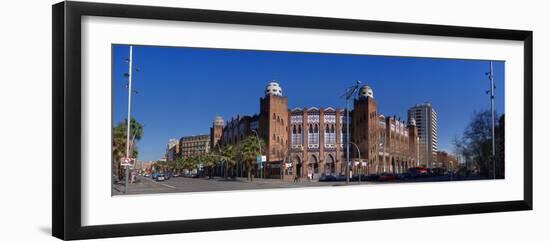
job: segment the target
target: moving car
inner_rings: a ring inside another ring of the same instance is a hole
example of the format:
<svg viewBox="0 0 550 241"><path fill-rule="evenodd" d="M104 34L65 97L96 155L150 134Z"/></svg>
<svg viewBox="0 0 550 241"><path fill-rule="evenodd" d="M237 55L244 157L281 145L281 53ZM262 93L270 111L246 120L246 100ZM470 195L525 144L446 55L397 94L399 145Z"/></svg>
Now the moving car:
<svg viewBox="0 0 550 241"><path fill-rule="evenodd" d="M153 173L151 177L152 177L153 180L158 181L162 181L166 180L165 174L161 173Z"/></svg>

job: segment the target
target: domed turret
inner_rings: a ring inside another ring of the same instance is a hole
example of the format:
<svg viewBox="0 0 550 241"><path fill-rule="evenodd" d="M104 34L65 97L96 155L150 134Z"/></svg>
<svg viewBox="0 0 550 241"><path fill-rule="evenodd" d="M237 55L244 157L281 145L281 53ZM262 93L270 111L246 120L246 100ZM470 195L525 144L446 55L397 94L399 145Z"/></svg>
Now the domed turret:
<svg viewBox="0 0 550 241"><path fill-rule="evenodd" d="M359 99L370 97L370 98L374 98L373 95L373 91L369 86L365 85L366 86L363 86L359 89L358 96Z"/></svg>
<svg viewBox="0 0 550 241"><path fill-rule="evenodd" d="M270 81L266 87L265 93L266 97L267 95L276 96L282 96L282 89L279 84L276 81L272 80L274 81Z"/></svg>
<svg viewBox="0 0 550 241"><path fill-rule="evenodd" d="M224 121L222 117L220 116L216 116L213 122L214 125L217 126L222 126L224 125Z"/></svg>

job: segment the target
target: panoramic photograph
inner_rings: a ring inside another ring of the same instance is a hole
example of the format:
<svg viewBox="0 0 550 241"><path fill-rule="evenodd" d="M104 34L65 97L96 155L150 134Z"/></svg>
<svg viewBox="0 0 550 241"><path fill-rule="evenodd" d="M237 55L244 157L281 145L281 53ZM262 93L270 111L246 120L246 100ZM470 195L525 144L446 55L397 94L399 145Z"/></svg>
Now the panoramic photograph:
<svg viewBox="0 0 550 241"><path fill-rule="evenodd" d="M334 188L351 185L385 185L389 188L404 183L412 183L492 180L505 178L504 138L505 118L504 108L505 62L497 60L480 60L326 53L320 53L112 44L112 122L111 195L119 195L316 187Z"/></svg>

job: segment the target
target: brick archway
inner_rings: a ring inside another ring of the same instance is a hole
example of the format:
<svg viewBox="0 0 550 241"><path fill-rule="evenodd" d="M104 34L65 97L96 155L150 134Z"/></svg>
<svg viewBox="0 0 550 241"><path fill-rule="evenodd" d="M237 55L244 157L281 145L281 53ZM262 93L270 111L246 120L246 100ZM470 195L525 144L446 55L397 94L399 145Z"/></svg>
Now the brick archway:
<svg viewBox="0 0 550 241"><path fill-rule="evenodd" d="M308 156L307 165L308 169L307 170L308 173L312 172L316 174L318 174L319 168L319 159L316 154L311 154Z"/></svg>

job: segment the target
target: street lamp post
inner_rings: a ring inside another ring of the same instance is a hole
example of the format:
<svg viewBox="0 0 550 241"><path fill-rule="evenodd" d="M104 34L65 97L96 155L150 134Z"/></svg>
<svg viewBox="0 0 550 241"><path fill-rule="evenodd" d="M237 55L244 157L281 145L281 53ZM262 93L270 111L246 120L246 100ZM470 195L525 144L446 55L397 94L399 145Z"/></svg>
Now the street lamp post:
<svg viewBox="0 0 550 241"><path fill-rule="evenodd" d="M359 161L360 165L359 163L359 168L361 168L362 161L361 160L361 154L360 150L357 145L353 142L348 142L351 144L355 146L358 152L358 157ZM361 174L359 170L358 172L358 179L359 177L358 181L359 185L361 182Z"/></svg>
<svg viewBox="0 0 550 241"><path fill-rule="evenodd" d="M126 160L128 160L130 156L130 139L131 117L131 106L132 84L132 60L133 46L128 46L130 47L129 51L128 70L128 99L127 120L127 132L126 153ZM129 167L127 164L125 167L125 193L127 193L128 189L128 183Z"/></svg>
<svg viewBox="0 0 550 241"><path fill-rule="evenodd" d="M346 103L346 144L347 142L346 149L346 184L349 184L349 165L350 151L349 144L351 140L350 139L350 126L349 100L355 93L359 88L359 85L362 83L358 80L355 85L352 86L347 89L343 96L345 97Z"/></svg>
<svg viewBox="0 0 550 241"><path fill-rule="evenodd" d="M386 172L386 129L384 129L383 140L382 146L383 148L383 163L382 161L383 168L383 172Z"/></svg>
<svg viewBox="0 0 550 241"><path fill-rule="evenodd" d="M492 129L492 151L493 171L493 178L496 179L496 160L495 139L495 121L494 100L494 88L493 67L493 63L494 62L490 61L490 72L488 73L488 77L490 81L490 103L491 115L492 121L491 119Z"/></svg>
<svg viewBox="0 0 550 241"><path fill-rule="evenodd" d="M420 160L419 145L419 137L417 136L416 140L417 154L416 152L417 156L417 161L416 165L417 167L420 166Z"/></svg>
<svg viewBox="0 0 550 241"><path fill-rule="evenodd" d="M254 132L257 140L259 150L260 154L260 156L262 156L262 152L260 140L257 132L255 129L252 129L252 132ZM263 163L261 159L260 160L260 167L261 165L260 174L260 178L262 178L263 174Z"/></svg>

